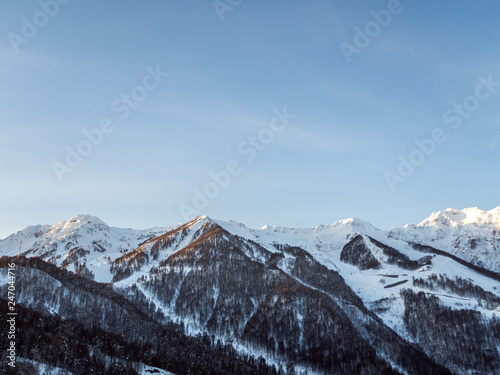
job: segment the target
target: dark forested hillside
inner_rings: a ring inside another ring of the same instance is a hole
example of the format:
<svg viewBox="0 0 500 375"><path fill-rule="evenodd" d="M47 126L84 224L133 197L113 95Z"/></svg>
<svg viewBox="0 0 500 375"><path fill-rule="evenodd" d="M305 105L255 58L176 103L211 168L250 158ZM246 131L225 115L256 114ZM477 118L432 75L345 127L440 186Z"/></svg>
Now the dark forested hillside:
<svg viewBox="0 0 500 375"><path fill-rule="evenodd" d="M405 305L404 321L411 335L418 340L420 345L433 353L433 356L437 362L446 363L455 372L459 374L475 371L486 374L495 374L500 367L500 356L497 349L500 345L500 320L494 316L490 319L486 319L481 313L469 310L458 311L442 305L437 297L421 292L417 294L410 290L404 290L403 294Z"/></svg>
<svg viewBox="0 0 500 375"><path fill-rule="evenodd" d="M144 314L131 303L108 287L61 269L36 258L12 258L2 257L0 261L0 268L5 268L6 264L16 261L20 276L18 286L19 294L28 302L17 306L17 330L19 356L66 369L74 374L137 374L138 362L168 370L176 374L276 374L277 370L266 365L264 360L239 356L234 350L221 344L212 346L210 339L189 337L184 334L181 327L172 323L161 324ZM48 307L60 304L59 313L49 315ZM1 313L6 316L7 302L1 299ZM6 337L7 325L2 325L1 337Z"/></svg>

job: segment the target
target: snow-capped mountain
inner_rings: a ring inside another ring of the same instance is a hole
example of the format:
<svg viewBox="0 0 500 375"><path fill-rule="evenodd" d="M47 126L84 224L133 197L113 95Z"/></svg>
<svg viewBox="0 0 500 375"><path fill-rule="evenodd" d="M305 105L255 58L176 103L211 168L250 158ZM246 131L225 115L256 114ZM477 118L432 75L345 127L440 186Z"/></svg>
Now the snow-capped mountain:
<svg viewBox="0 0 500 375"><path fill-rule="evenodd" d="M230 345L232 355L255 359L245 362L251 367L257 357L286 373L308 374L325 373L393 373L416 374L474 373L493 374L500 372L500 275L487 259L498 259L499 208L487 212L476 209L440 211L419 224L383 231L360 219L349 219L313 228L289 228L270 226L254 229L232 221L221 221L202 216L182 225L144 230L111 228L94 216L80 215L56 225L30 227L0 242L0 255L16 256L21 239L26 278L19 287L20 304L33 311L94 324L92 316L113 316L112 321L134 320L132 309L119 319L116 309L124 309L122 298L158 324L178 324L189 336L208 335L203 341L209 346ZM120 298L103 291L99 299L88 291L101 291L97 282L110 284ZM141 364L176 372L162 361L140 360ZM126 331L103 320L100 326L121 335ZM68 270L85 277L85 282L69 277ZM0 286L7 283L7 275L0 273ZM37 257L36 262L29 266L29 257ZM87 313L82 301L93 309ZM44 289L48 297L39 297Z"/></svg>
<svg viewBox="0 0 500 375"><path fill-rule="evenodd" d="M451 208L434 213L428 218L417 225L410 224L400 228L394 228L388 232L390 236L406 241L430 246L445 251L473 264L500 273L500 206L487 212L474 207L461 210L456 210Z"/></svg>
<svg viewBox="0 0 500 375"><path fill-rule="evenodd" d="M0 243L0 254L12 256L18 254L19 246L22 240L21 254L32 257L39 257L49 262L80 274L85 274L100 282L108 282L109 270L112 261L127 252L134 250L142 243L168 231L177 226L165 227L159 227L143 230L139 230L110 227L98 218L90 215L76 215L68 220L60 222L54 226L46 225L31 226L8 237Z"/></svg>

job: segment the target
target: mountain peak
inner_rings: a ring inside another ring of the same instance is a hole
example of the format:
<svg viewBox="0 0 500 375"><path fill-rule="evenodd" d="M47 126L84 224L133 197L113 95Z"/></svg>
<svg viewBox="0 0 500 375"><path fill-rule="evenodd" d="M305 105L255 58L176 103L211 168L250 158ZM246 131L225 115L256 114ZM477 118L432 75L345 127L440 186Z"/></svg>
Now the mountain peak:
<svg viewBox="0 0 500 375"><path fill-rule="evenodd" d="M103 223L98 217L90 215L91 214L77 214L69 219L67 222L94 222Z"/></svg>
<svg viewBox="0 0 500 375"><path fill-rule="evenodd" d="M211 223L215 223L215 220L214 220L207 215L201 215L186 223L187 224L194 225L199 223L203 224L207 222Z"/></svg>
<svg viewBox="0 0 500 375"><path fill-rule="evenodd" d="M330 225L334 227L339 226L343 226L350 227L356 230L360 230L363 232L369 232L367 233L381 231L370 223L361 219L352 217L347 219L336 221Z"/></svg>
<svg viewBox="0 0 500 375"><path fill-rule="evenodd" d="M459 226L470 224L496 224L500 225L500 206L489 211L485 211L475 207L465 208L461 210L451 208L433 213L426 219L417 225L421 227L436 226L440 227Z"/></svg>
<svg viewBox="0 0 500 375"><path fill-rule="evenodd" d="M68 220L64 220L51 227L50 230L55 233L59 233L64 236L65 235L81 228L90 226L95 227L99 227L100 230L109 230L109 226L97 217L87 214L79 214L72 217Z"/></svg>
<svg viewBox="0 0 500 375"><path fill-rule="evenodd" d="M210 225L210 224L214 225L218 225L217 221L210 218L209 216L205 215L201 215L177 227L177 229L183 229L195 227L200 227L206 224Z"/></svg>

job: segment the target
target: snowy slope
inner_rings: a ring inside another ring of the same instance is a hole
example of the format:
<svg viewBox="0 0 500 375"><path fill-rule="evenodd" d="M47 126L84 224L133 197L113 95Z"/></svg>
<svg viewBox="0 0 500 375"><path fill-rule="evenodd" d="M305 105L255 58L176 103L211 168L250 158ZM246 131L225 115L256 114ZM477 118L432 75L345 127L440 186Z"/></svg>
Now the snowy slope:
<svg viewBox="0 0 500 375"><path fill-rule="evenodd" d="M115 287L127 287L135 283L135 281L151 272L151 270L157 267L171 255L189 246L199 238L203 233L203 228L211 224L211 220L206 216L200 216L183 225L175 227L163 234L143 243L134 250L114 259L111 274L115 278ZM127 271L126 277L120 276L122 271ZM132 270L131 275L127 274ZM156 256L151 254L156 252Z"/></svg>
<svg viewBox="0 0 500 375"><path fill-rule="evenodd" d="M340 261L341 253L344 246L358 234L370 237L394 248L411 260L416 261L429 255L416 250L405 241L408 237L398 238L393 231L384 232L363 221L356 219L349 219L313 228L300 229L266 226L259 229L250 229L241 224L233 222L214 221L229 232L251 240L272 251L276 244L286 244L303 248L314 256L314 258L327 267L340 273L347 283L363 301L368 308L376 311L386 324L404 337L409 338L403 324L404 306L400 293L402 289L411 289L416 292L423 291L439 298L442 303L455 309L473 309L489 317L493 314L500 318L500 306L493 311L482 306L477 298L465 298L445 292L430 291L413 285L413 279L425 279L433 274L443 275L452 280L463 277L486 291L500 296L500 282L487 277L447 257L438 255L432 257L432 264L413 270L404 269L397 265L388 263L387 255L369 240L365 240L367 246L380 263L380 268L360 271L359 267ZM485 218L494 221L494 216L483 215L483 221L487 222ZM438 225L428 223L432 229ZM389 286L398 282L402 283L392 287Z"/></svg>
<svg viewBox="0 0 500 375"><path fill-rule="evenodd" d="M31 247L36 242L39 237L48 232L51 227L50 225L37 225L33 226L29 226L23 230L13 234L9 236L0 242L0 250L3 255L17 255L19 249L19 245L22 240L23 243L22 252Z"/></svg>
<svg viewBox="0 0 500 375"><path fill-rule="evenodd" d="M33 371L33 375L72 375L74 374L66 370L56 367L47 365L43 363L19 357L18 356L17 361L17 368L21 367L25 370Z"/></svg>
<svg viewBox="0 0 500 375"><path fill-rule="evenodd" d="M389 236L406 241L430 246L445 251L471 263L500 273L500 206L487 212L474 207L461 210L456 210L451 208L434 213L428 218L417 225L409 224L403 227L395 228L388 231Z"/></svg>
<svg viewBox="0 0 500 375"><path fill-rule="evenodd" d="M387 262L387 256L369 240L364 241L381 265L379 269L359 270L356 266L340 261L341 252L345 245L359 234L395 248L410 259L415 261L427 255L414 249L409 243L413 242L429 245L456 255L461 258L486 267L490 259L500 259L500 251L498 246L500 226L500 207L491 211L482 211L476 208L459 211L451 209L435 213L418 225L413 225L382 231L360 219L348 219L312 228L289 228L267 225L258 229L252 229L233 221L220 221L203 216L181 226L136 230L109 227L98 218L88 215L78 215L52 226L42 225L32 226L10 236L0 243L0 255L17 255L20 240L24 241L21 252L27 256L37 256L73 271L90 272L97 282L111 282L116 272L111 272L110 267L116 261L115 267L135 267L129 276L121 279L116 285L123 288L131 285L171 255L196 241L202 227L210 224L219 226L230 233L254 242L273 252L278 252L277 245L287 245L299 247L309 252L314 258L327 267L340 273L351 287L368 306L374 305L378 308L381 300L393 300L395 305L399 305L399 291L403 288L411 288L412 279L425 277L434 273L445 275L449 278L466 277L485 290L496 293L497 282L443 256L434 256L431 266L414 270L406 270ZM145 266L137 267L136 259L150 253L158 237L162 235L162 243L168 242L154 259L150 258ZM397 330L401 322L402 311L392 308L390 318L395 322L387 324ZM475 299L469 301L457 300L463 306L484 311ZM390 288L385 287L391 283L408 279L406 283ZM448 297L439 296L444 302L454 305ZM469 244L473 238L478 245L473 250ZM388 278L382 275L393 275Z"/></svg>
<svg viewBox="0 0 500 375"><path fill-rule="evenodd" d="M357 234L363 234L396 248L402 248L407 252L413 252L408 243L416 243L430 246L448 252L476 265L495 271L500 273L500 207L490 211L484 211L474 208L460 210L449 209L435 213L418 225L411 224L386 231L381 231L365 221L357 219L348 219L312 228L288 228L273 226L265 226L259 229L250 229L242 224L231 221L225 222L207 218L231 233L264 245L268 250L273 251L273 244L287 244L303 248L312 254L320 261L331 268L335 268L338 262L332 254L339 250ZM154 228L143 230L126 229L110 227L99 219L89 215L77 215L66 221L62 221L54 226L46 225L31 226L0 241L0 255L17 255L20 241L22 241L21 253L30 256L37 256L74 271L93 273L97 281L110 281L109 263L124 254L134 250L148 240L174 229L180 225L161 228Z"/></svg>
<svg viewBox="0 0 500 375"><path fill-rule="evenodd" d="M111 282L126 295L134 290L142 291L143 296L171 320L183 323L191 335L207 330L202 300L213 301L215 311L221 314L218 321L230 318L222 312L234 305L216 307L221 292L215 278L211 279L206 271L210 266L217 270L229 261L222 252L244 257L247 266L265 270L275 260L274 266L306 288L318 290L308 282L299 280L293 269L301 261L294 248L303 249L323 266L338 273L366 307L403 338L421 346L421 339L410 331L406 319L408 315L408 289L416 295L420 293L461 314L473 313L488 322L500 318L500 281L497 277L447 255L447 253L484 268L499 271L500 233L500 207L490 211L483 211L476 208L457 210L449 209L435 213L421 223L383 231L360 219L348 219L312 228L289 228L267 225L256 230L234 221L221 221L202 216L182 225L144 230L112 228L97 218L89 215L79 215L53 226L32 226L7 238L0 243L0 255L17 255L19 242L23 242L22 253L28 257L36 256L59 266L102 282ZM429 253L413 245L426 245L445 252ZM0 284L7 284L6 275L0 274ZM205 253L203 260L196 258L201 248ZM327 274L319 268L315 268L320 278ZM182 299L188 315L176 302ZM352 308L336 300L347 312ZM195 301L191 300L194 289L199 293ZM242 299L234 302L240 307L245 297L243 292ZM157 284L157 290L147 286ZM255 307L263 302L255 300ZM298 317L304 315L297 310ZM226 270L223 275L231 274Z"/></svg>
<svg viewBox="0 0 500 375"><path fill-rule="evenodd" d="M129 229L110 227L98 218L90 215L77 215L66 221L62 221L53 226L47 225L31 226L8 237L0 243L0 254L11 256L18 254L20 241L22 241L21 254L31 257L36 256L69 270L84 274L92 274L95 280L101 282L108 282L112 279L109 270L111 261L136 248L142 243L168 231L176 227L158 227L142 230Z"/></svg>

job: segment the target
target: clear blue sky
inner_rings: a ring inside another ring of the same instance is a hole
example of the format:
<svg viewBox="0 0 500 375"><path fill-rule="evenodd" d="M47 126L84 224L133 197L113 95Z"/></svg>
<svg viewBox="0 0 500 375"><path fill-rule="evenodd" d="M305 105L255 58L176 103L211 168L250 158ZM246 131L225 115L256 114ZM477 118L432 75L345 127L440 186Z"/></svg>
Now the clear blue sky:
<svg viewBox="0 0 500 375"><path fill-rule="evenodd" d="M91 213L113 226L143 228L185 221L178 205L193 206L194 189L213 188L210 173L225 169L229 161L237 162L238 172L200 211L213 218L238 220L253 228L268 224L309 227L350 217L360 217L383 229L420 221L436 210L474 206L487 210L499 206L500 86L480 87L481 77L500 83L500 2L401 0L399 5L387 1L245 0L215 10L213 1L120 1L72 0L55 8L52 0L44 0L49 6L42 7L38 1L1 1L0 15L0 238L32 224L53 224L79 213ZM54 170L54 162L65 164L69 146L74 150L86 139L81 131L95 129L108 118L113 128L71 172L63 172L61 183ZM419 161L415 139L430 138L435 129L442 129L447 140ZM398 175L399 157L409 158L412 152L420 166L389 188L387 172ZM275 111L284 109L297 116L287 124L272 122L280 132L269 129ZM456 102L471 110L457 120L457 112L444 115ZM143 83L149 69L170 73L168 77L146 78L146 90ZM260 136L271 142L252 147L249 138ZM125 109L123 96L133 93L137 99ZM358 49L347 57L341 45ZM362 41L356 31L372 33ZM383 10L377 22L371 12Z"/></svg>

